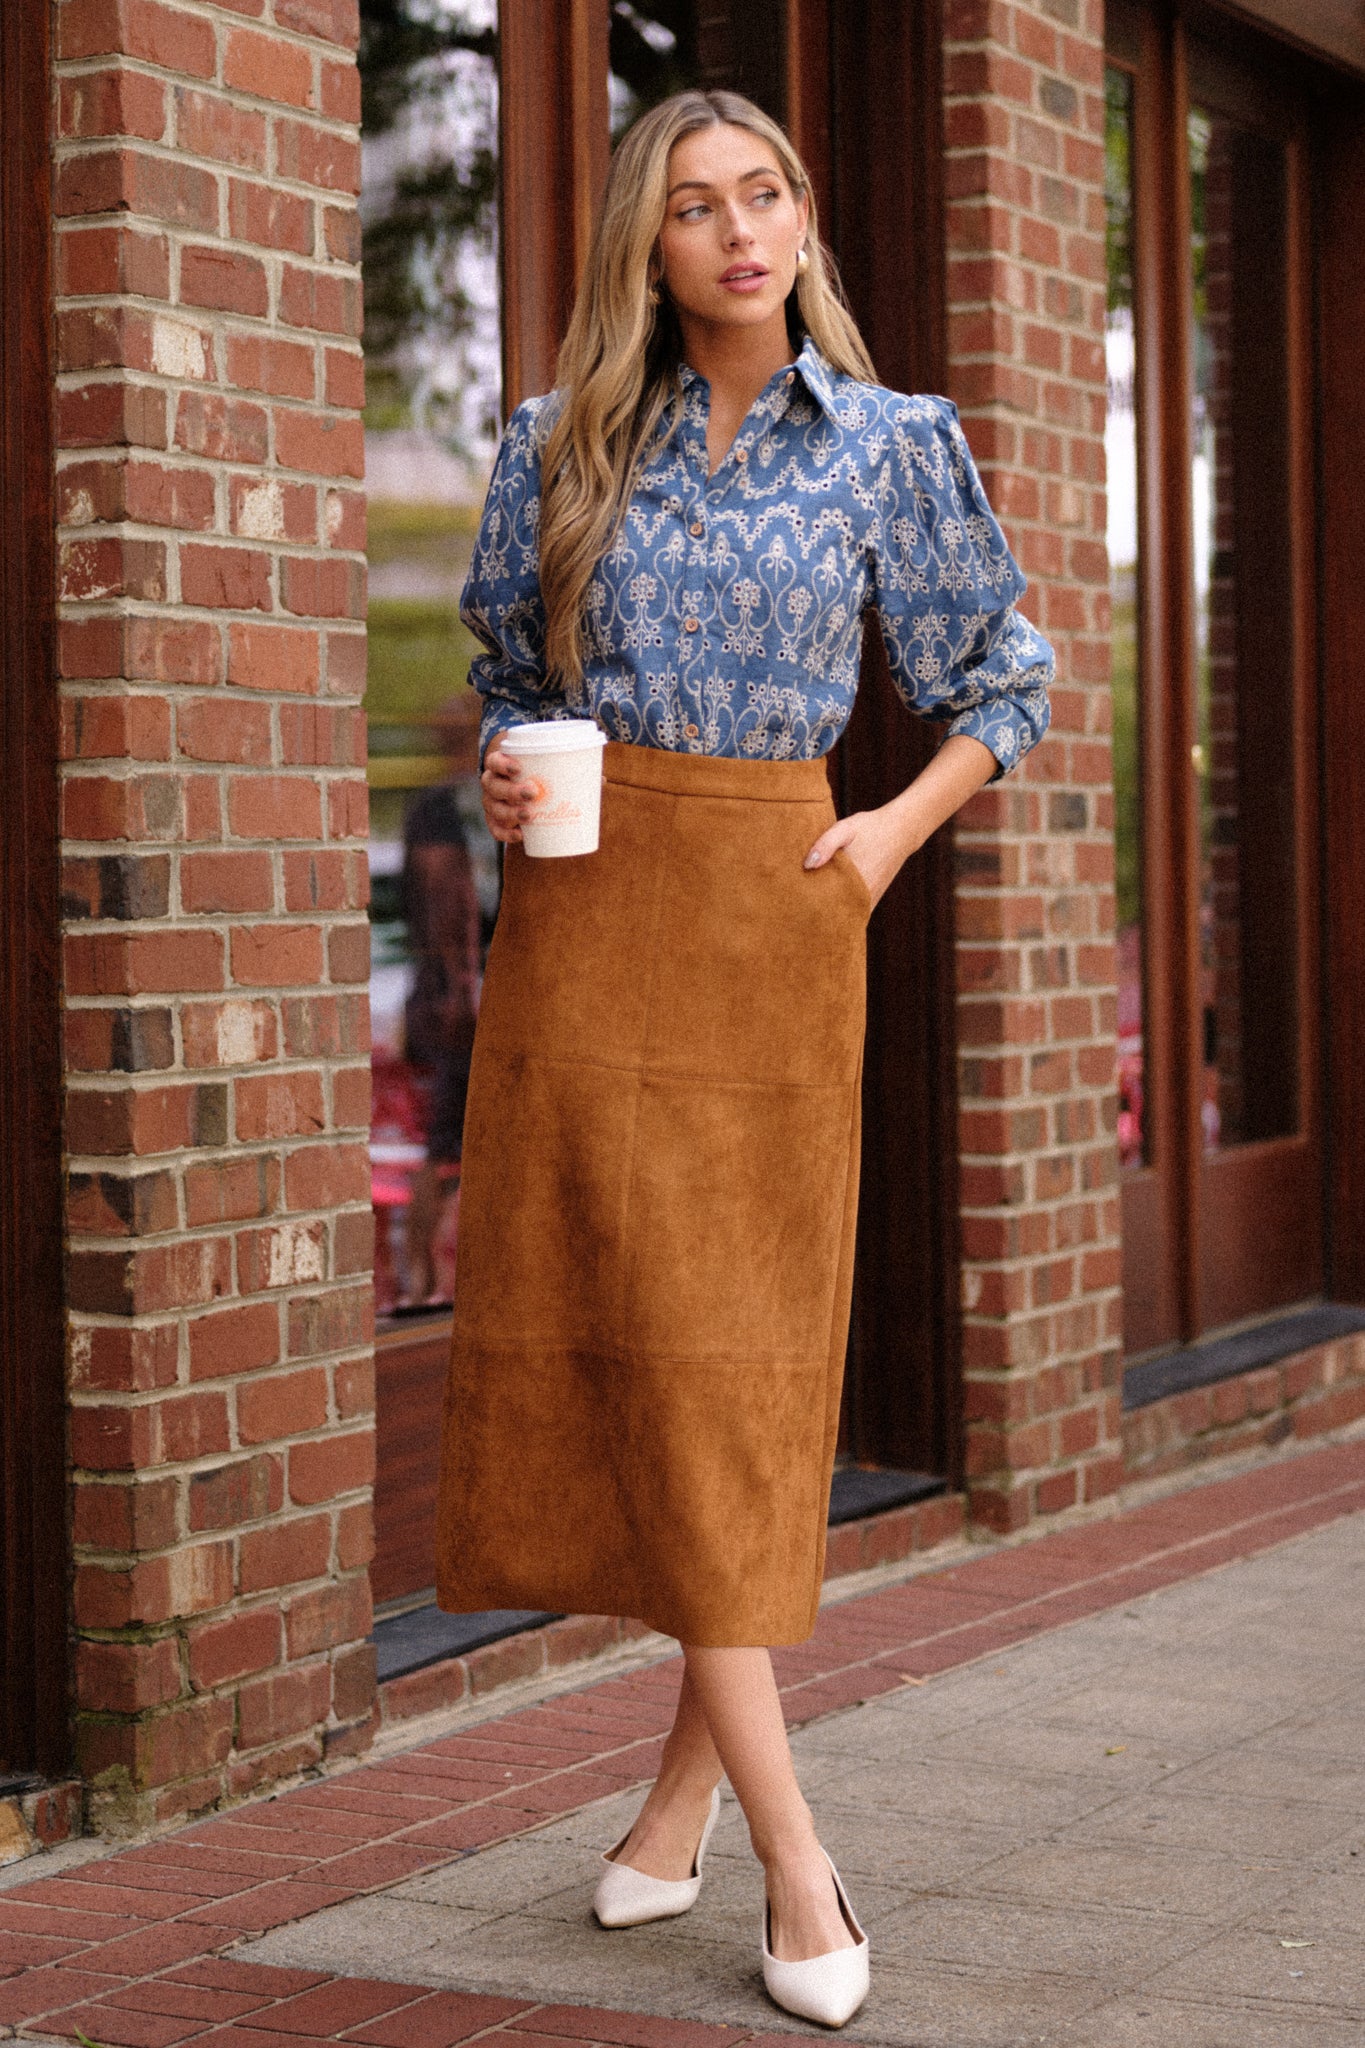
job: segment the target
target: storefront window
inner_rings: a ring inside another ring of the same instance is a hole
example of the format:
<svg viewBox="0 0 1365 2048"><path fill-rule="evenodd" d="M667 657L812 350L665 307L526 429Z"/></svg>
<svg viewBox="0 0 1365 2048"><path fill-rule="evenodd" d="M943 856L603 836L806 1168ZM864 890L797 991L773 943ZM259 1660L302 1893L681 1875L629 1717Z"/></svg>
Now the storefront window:
<svg viewBox="0 0 1365 2048"><path fill-rule="evenodd" d="M1187 122L1192 223L1192 414L1194 535L1196 774L1200 844L1200 952L1204 1087L1201 1113L1206 1151L1291 1132L1296 1124L1296 1035L1295 822L1290 725L1294 663L1289 415L1285 152L1280 142L1196 104Z"/></svg>
<svg viewBox="0 0 1365 2048"><path fill-rule="evenodd" d="M372 1191L376 1217L376 1298L381 1315L416 1310L451 1299L464 1087L483 955L499 893L496 849L483 824L476 778L477 697L467 682L474 643L458 620L458 602L499 427L501 400L497 245L497 85L495 0L462 1L367 16L361 47L365 130L363 202L368 398L366 422L370 573L368 711L370 752L373 1081Z"/></svg>

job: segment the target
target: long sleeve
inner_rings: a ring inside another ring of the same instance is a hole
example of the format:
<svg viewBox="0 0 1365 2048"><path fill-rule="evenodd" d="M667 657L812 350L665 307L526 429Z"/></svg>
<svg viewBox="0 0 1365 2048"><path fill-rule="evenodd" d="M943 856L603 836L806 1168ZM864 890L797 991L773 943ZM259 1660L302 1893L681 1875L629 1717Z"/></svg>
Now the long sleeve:
<svg viewBox="0 0 1365 2048"><path fill-rule="evenodd" d="M545 619L539 584L540 457L539 421L546 399L524 401L509 419L492 475L460 607L461 619L485 649L471 661L470 681L485 699L480 732L481 760L495 735L516 725L568 714L564 693L549 682L544 661Z"/></svg>
<svg viewBox="0 0 1365 2048"><path fill-rule="evenodd" d="M897 689L911 710L984 742L998 762L997 777L1015 764L1042 739L1049 722L1048 689L1055 671L1051 645L1015 608L1026 584L987 501L953 404L940 398L909 400L907 414L894 424L877 484L877 515L873 533L873 593Z"/></svg>

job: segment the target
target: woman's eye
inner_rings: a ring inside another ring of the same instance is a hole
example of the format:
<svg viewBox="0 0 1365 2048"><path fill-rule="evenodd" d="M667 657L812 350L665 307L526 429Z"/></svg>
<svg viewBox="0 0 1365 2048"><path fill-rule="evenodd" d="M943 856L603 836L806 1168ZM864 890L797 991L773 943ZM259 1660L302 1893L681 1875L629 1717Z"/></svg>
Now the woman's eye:
<svg viewBox="0 0 1365 2048"><path fill-rule="evenodd" d="M770 188L766 188L755 195L757 200L767 203L775 201L779 196L775 189Z"/></svg>
<svg viewBox="0 0 1365 2048"><path fill-rule="evenodd" d="M703 203L699 202L680 211L677 216L679 220L686 221L703 217L707 210Z"/></svg>

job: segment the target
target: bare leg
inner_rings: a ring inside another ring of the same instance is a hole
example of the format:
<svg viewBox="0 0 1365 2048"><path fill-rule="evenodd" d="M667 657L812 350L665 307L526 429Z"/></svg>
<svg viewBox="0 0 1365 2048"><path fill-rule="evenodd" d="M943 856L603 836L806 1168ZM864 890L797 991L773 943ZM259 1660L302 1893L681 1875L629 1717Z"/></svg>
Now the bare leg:
<svg viewBox="0 0 1365 2048"><path fill-rule="evenodd" d="M767 1649L685 1649L686 1668L676 1713L657 1780L617 1860L658 1878L678 1881L690 1876L711 1793L724 1768L745 1812L755 1853L764 1865L768 1898L772 1905L772 1953L781 1960L800 1960L852 1945L807 1806L796 1779L770 1657Z"/></svg>
<svg viewBox="0 0 1365 2048"><path fill-rule="evenodd" d="M688 1674L720 1760L748 1820L752 1847L764 1867L767 1893L772 1908L771 1949L777 1959L794 1962L853 1945L808 1808L797 1782L769 1651L762 1648L701 1649L684 1646Z"/></svg>
<svg viewBox="0 0 1365 2048"><path fill-rule="evenodd" d="M722 1766L699 1704L689 1669L685 1668L673 1725L667 1740L659 1774L616 1860L656 1878L679 1882L691 1876L712 1793L722 1774Z"/></svg>

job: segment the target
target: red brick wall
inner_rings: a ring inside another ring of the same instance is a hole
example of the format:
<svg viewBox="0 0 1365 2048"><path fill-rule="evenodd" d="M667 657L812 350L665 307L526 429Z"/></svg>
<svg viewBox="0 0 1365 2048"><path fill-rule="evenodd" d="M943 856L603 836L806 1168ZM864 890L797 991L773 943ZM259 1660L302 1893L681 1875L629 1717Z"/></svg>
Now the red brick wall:
<svg viewBox="0 0 1365 2048"><path fill-rule="evenodd" d="M1024 607L1053 641L1059 661L1051 737L1017 775L977 797L959 821L957 905L968 1487L973 1516L999 1530L1101 1495L1119 1484L1119 1217L1116 1147L1113 846L1104 479L1103 21L1101 0L948 0L944 27L950 384L989 492L1032 587Z"/></svg>
<svg viewBox="0 0 1365 2048"><path fill-rule="evenodd" d="M103 1824L145 1824L201 1808L365 1740L374 1696L368 1585L372 1405L363 736L363 511L354 0L60 0L55 159L60 554L70 1339L78 1753Z"/></svg>
<svg viewBox="0 0 1365 2048"><path fill-rule="evenodd" d="M1213 1384L1164 1398L1123 1416L1126 1475L1131 1479L1158 1478L1223 1455L1244 1453L1279 1444L1291 1437L1300 1442L1348 1428L1365 1418L1365 1333L1340 1338Z"/></svg>

